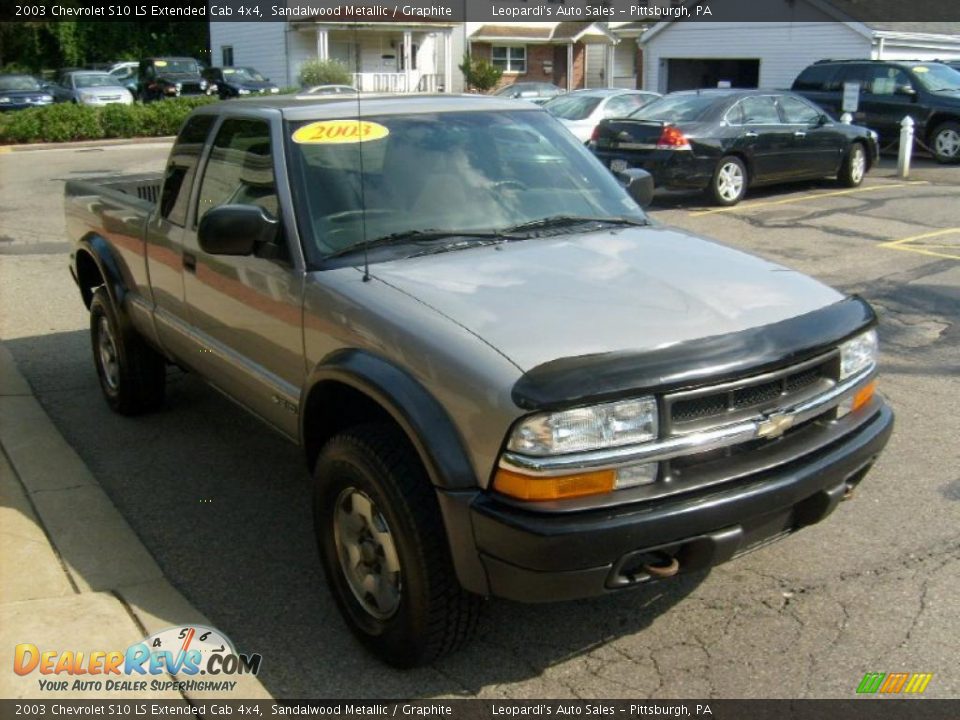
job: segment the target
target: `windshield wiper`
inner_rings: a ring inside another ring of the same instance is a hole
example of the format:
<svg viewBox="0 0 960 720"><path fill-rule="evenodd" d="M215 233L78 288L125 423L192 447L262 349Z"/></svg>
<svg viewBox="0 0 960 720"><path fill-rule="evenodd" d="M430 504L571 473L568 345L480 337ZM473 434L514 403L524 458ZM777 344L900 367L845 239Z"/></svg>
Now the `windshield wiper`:
<svg viewBox="0 0 960 720"><path fill-rule="evenodd" d="M597 224L608 224L642 226L646 226L650 224L647 219L624 217L601 217L570 215L556 215L515 225L500 232L505 235L521 232L544 229L566 227L590 223Z"/></svg>
<svg viewBox="0 0 960 720"><path fill-rule="evenodd" d="M325 260L365 251L377 247L436 241L457 237L488 239L503 239L503 234L493 231L470 231L424 229L404 231L393 233L349 246L325 256Z"/></svg>

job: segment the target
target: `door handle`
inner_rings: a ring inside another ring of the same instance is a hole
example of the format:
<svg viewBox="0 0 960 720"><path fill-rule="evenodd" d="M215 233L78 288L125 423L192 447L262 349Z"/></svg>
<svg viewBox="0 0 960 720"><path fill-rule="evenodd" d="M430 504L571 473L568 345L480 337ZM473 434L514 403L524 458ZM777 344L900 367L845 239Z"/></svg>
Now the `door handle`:
<svg viewBox="0 0 960 720"><path fill-rule="evenodd" d="M184 252L182 256L182 263L185 270L191 273L196 273L197 259L193 253L188 252Z"/></svg>
<svg viewBox="0 0 960 720"><path fill-rule="evenodd" d="M794 137L798 138L802 138L806 137L807 133L802 131L798 131L794 132Z"/></svg>
<svg viewBox="0 0 960 720"><path fill-rule="evenodd" d="M758 133L753 131L749 131L744 133L743 137L748 138L756 138L758 137Z"/></svg>

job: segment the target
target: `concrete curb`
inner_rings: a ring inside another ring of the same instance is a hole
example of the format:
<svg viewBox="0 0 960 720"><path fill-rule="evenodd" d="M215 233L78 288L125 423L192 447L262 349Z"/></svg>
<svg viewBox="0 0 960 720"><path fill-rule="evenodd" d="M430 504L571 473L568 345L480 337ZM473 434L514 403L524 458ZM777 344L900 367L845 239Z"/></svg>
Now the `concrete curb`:
<svg viewBox="0 0 960 720"><path fill-rule="evenodd" d="M33 394L6 347L0 341L0 522L5 532L0 535L0 647L10 649L19 643L29 642L44 650L121 651L151 634L170 627L196 624L213 625L167 581L157 563L82 461L57 430ZM25 676L0 672L0 698L167 698L192 702L216 699L270 699L270 695L254 675L217 678L237 682L231 693L158 691L144 693L64 690L60 691L39 690L38 672ZM43 679L66 680L71 687L74 677L47 675ZM182 675L178 680L202 679Z"/></svg>
<svg viewBox="0 0 960 720"><path fill-rule="evenodd" d="M92 140L65 142L0 145L0 153L36 151L41 150L76 149L157 143L172 143L176 136L159 136L157 137L146 137Z"/></svg>

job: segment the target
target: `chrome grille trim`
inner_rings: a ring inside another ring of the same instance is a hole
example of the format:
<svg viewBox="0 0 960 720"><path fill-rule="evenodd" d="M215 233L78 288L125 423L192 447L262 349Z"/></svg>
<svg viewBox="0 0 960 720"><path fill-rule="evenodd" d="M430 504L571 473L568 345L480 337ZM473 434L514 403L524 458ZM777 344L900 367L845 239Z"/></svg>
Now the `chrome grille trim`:
<svg viewBox="0 0 960 720"><path fill-rule="evenodd" d="M872 365L857 375L835 384L826 391L791 405L782 406L768 412L756 413L750 418L694 432L669 436L664 439L644 444L546 457L535 457L509 452L503 453L499 464L503 468L546 477L587 470L617 468L640 463L658 462L701 453L767 437L767 427L771 417L786 418L790 428L815 418L835 408L873 378L876 373L876 366Z"/></svg>

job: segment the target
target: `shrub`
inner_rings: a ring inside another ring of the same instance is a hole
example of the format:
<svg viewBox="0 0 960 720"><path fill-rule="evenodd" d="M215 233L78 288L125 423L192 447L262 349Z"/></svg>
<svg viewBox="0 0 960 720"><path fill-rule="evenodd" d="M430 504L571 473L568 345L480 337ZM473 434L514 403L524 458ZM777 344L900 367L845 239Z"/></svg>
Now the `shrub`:
<svg viewBox="0 0 960 720"><path fill-rule="evenodd" d="M0 118L0 143L58 142L89 139L166 136L175 134L189 113L196 107L218 101L216 97L170 99L148 104L112 105L93 107L66 103L5 113Z"/></svg>
<svg viewBox="0 0 960 720"><path fill-rule="evenodd" d="M484 58L473 59L469 54L465 54L462 63L458 66L462 73L468 85L482 92L492 89L499 81L504 71L497 68Z"/></svg>
<svg viewBox="0 0 960 720"><path fill-rule="evenodd" d="M336 60L326 60L312 59L302 65L300 73L300 79L303 86L307 87L330 84L343 84L348 85L352 84L352 75L346 66Z"/></svg>

